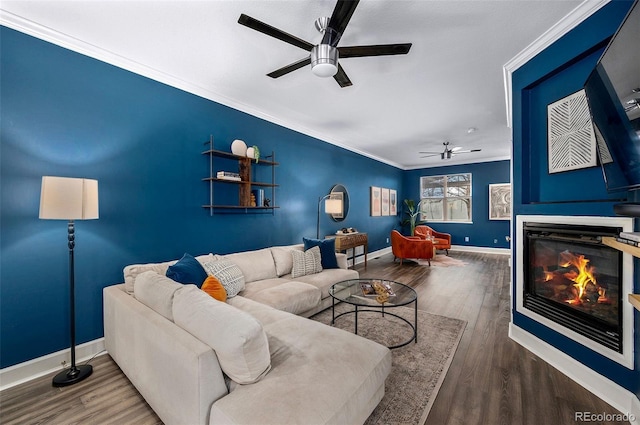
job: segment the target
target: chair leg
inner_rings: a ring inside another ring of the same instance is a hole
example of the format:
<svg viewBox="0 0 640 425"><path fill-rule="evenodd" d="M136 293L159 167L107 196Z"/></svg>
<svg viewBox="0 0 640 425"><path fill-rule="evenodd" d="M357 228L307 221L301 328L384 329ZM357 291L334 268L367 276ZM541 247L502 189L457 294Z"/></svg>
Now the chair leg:
<svg viewBox="0 0 640 425"><path fill-rule="evenodd" d="M430 258L429 260L428 258L428 262L429 268L431 265Z"/></svg>
<svg viewBox="0 0 640 425"><path fill-rule="evenodd" d="M449 256L449 252L447 248L445 251L446 251L446 256Z"/></svg>

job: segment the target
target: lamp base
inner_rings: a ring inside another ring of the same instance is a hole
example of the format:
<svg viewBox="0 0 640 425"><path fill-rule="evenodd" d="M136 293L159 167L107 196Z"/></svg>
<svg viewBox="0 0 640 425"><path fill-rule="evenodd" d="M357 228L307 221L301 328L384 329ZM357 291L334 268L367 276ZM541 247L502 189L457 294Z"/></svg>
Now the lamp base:
<svg viewBox="0 0 640 425"><path fill-rule="evenodd" d="M81 381L88 377L92 374L93 369L91 365L82 365L66 369L54 376L52 384L55 387L62 387L72 385Z"/></svg>

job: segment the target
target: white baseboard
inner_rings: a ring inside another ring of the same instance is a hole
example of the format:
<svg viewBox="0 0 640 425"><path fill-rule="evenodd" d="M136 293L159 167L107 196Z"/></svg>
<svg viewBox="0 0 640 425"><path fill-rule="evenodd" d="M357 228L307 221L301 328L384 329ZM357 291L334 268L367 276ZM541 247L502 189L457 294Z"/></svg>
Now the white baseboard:
<svg viewBox="0 0 640 425"><path fill-rule="evenodd" d="M71 361L71 354L70 349L65 349L60 351L5 368L0 370L0 391L4 390L39 377L47 375L64 369L62 363L69 365ZM101 338L76 346L76 364L82 363L90 359L100 353L104 352L104 338Z"/></svg>
<svg viewBox="0 0 640 425"><path fill-rule="evenodd" d="M511 248L496 248L488 247L468 246L452 245L450 251L474 252L481 253L495 254L506 255L511 255Z"/></svg>
<svg viewBox="0 0 640 425"><path fill-rule="evenodd" d="M640 425L640 402L635 394L589 368L569 356L563 352L536 337L510 322L509 329L509 337L516 342L539 357L583 387L624 414L628 415L631 425ZM594 414L607 413L613 414L616 412L589 412Z"/></svg>

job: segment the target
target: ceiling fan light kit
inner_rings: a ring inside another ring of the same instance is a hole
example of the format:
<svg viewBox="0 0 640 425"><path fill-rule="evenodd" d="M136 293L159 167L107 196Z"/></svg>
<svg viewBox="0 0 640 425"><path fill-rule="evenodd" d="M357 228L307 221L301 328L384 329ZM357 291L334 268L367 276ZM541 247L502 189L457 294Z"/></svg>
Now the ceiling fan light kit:
<svg viewBox="0 0 640 425"><path fill-rule="evenodd" d="M325 44L321 44L313 47L311 51L311 67L314 75L325 78L328 77L333 77L338 71L337 65L339 56L338 49L330 45Z"/></svg>
<svg viewBox="0 0 640 425"><path fill-rule="evenodd" d="M418 153L423 154L427 154L420 157L425 158L437 156L441 156L441 160L447 160L451 159L455 155L465 153L480 152L482 149L461 150L461 147L457 147L449 148L449 142L443 142L444 147L444 151L440 152L436 152L422 151Z"/></svg>
<svg viewBox="0 0 640 425"><path fill-rule="evenodd" d="M412 43L377 45L338 47L339 42L360 0L338 0L331 16L318 18L314 24L317 30L323 34L321 42L315 45L244 14L240 15L237 23L310 52L309 56L266 74L270 77L277 78L304 67L310 65L313 74L320 77L334 77L335 81L343 88L353 85L344 70L338 62L339 55L344 58L398 55L408 54Z"/></svg>

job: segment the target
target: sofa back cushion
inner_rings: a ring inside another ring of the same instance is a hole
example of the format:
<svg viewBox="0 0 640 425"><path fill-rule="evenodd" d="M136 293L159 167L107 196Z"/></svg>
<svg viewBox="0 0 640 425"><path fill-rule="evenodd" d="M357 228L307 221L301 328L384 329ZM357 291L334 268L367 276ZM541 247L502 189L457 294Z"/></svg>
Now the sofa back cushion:
<svg viewBox="0 0 640 425"><path fill-rule="evenodd" d="M174 294L178 290L183 287L183 285L163 275L158 274L154 271L147 271L140 274L135 278L134 287L134 295L136 299L142 303L173 322L172 306Z"/></svg>
<svg viewBox="0 0 640 425"><path fill-rule="evenodd" d="M279 277L290 274L292 270L293 264L293 257L291 251L294 250L299 251L303 251L303 244L299 244L295 245L285 246L271 247L271 253L275 264L277 277Z"/></svg>
<svg viewBox="0 0 640 425"><path fill-rule="evenodd" d="M241 269L246 284L254 281L274 278L277 277L275 265L270 249L261 249L259 250L242 252L225 255L222 258L229 260L236 264Z"/></svg>
<svg viewBox="0 0 640 425"><path fill-rule="evenodd" d="M169 261L157 263L135 264L125 266L123 270L124 276L125 290L130 294L134 292L134 283L137 276L142 273L148 271L153 271L164 276L170 266L176 264L178 260ZM202 264L208 261L216 260L218 257L212 254L204 254L206 255L195 256L196 260Z"/></svg>
<svg viewBox="0 0 640 425"><path fill-rule="evenodd" d="M250 384L258 381L271 369L271 363L267 336L261 324L251 315L227 304L216 300L192 285L185 285L175 293L172 310L175 323L209 346L215 351L222 369L234 382L241 384Z"/></svg>

